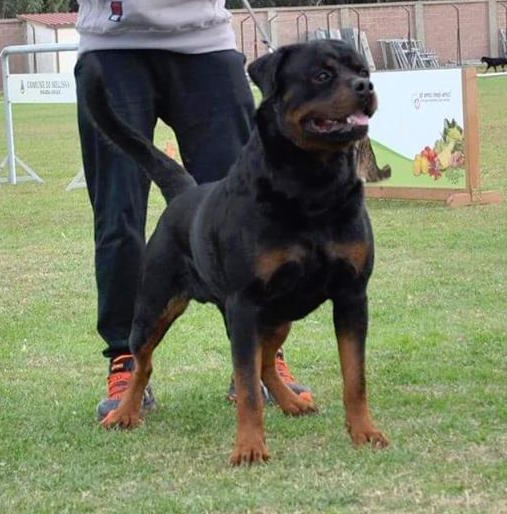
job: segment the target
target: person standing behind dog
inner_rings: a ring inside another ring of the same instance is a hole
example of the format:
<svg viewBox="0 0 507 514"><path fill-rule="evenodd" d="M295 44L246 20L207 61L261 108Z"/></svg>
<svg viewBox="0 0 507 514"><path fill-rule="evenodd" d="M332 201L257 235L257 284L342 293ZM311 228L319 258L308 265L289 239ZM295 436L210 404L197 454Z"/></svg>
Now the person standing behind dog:
<svg viewBox="0 0 507 514"><path fill-rule="evenodd" d="M80 36L79 55L75 70L78 106L78 122L86 181L94 216L95 270L98 295L98 331L108 347L102 353L109 361L107 397L98 404L97 414L100 421L117 406L130 380L133 363L128 344L137 286L145 245L145 228L150 182L145 173L130 159L104 140L85 114L81 84L88 71L90 54L94 54L101 64L102 72L113 106L126 122L152 141L157 118L161 119L174 130L184 165L198 183L218 180L225 175L249 137L253 121L254 103L244 70L244 56L236 51L235 37L224 0L154 0L139 2L132 0L105 2L80 0L77 27ZM280 375L299 394L311 395L307 388L296 383L280 353L277 361ZM147 411L154 406L154 397L149 385L144 394L143 407ZM234 399L234 384L230 385L229 398Z"/></svg>

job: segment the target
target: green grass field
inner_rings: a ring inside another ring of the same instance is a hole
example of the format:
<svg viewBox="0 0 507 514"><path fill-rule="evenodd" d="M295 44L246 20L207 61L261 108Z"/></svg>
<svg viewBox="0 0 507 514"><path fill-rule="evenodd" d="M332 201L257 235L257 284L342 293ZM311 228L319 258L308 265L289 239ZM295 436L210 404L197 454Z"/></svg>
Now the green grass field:
<svg viewBox="0 0 507 514"><path fill-rule="evenodd" d="M285 347L288 360L298 379L312 387L320 409L319 415L300 419L287 418L273 406L266 409L267 440L273 459L268 465L236 470L227 465L235 429L235 410L224 400L231 370L229 348L220 316L212 306L192 305L155 354L153 382L159 406L142 428L133 432L103 431L95 421L94 408L105 391L106 362L100 354L103 346L94 329L96 300L93 266L92 217L85 189L65 193L65 187L81 167L74 106L15 106L17 154L44 178L44 185L32 183L0 187L0 511L7 513L119 512L212 513L507 513L507 203L453 210L439 204L370 200L369 209L376 235L377 259L369 291L371 320L367 354L370 405L375 419L393 443L387 451L354 450L343 427L340 375L329 304L295 325ZM482 79L479 83L483 188L507 190L507 123L503 106L507 104L507 78ZM164 207L162 197L155 190L150 202L149 231ZM166 128L157 130L157 143L162 146L169 136ZM6 154L3 129L0 133L0 157Z"/></svg>

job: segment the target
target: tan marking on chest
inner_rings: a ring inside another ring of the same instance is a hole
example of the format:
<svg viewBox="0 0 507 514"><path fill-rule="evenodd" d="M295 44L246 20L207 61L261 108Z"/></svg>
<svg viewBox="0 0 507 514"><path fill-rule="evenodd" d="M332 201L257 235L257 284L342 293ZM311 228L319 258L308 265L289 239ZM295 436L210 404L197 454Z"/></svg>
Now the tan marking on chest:
<svg viewBox="0 0 507 514"><path fill-rule="evenodd" d="M264 282L267 283L277 270L283 265L290 262L301 262L305 256L305 251L302 246L295 245L289 247L266 250L259 251L256 259L255 268L256 275Z"/></svg>
<svg viewBox="0 0 507 514"><path fill-rule="evenodd" d="M325 250L328 257L332 260L343 259L352 265L358 275L364 268L369 254L369 245L365 242L343 243L330 242L325 245Z"/></svg>

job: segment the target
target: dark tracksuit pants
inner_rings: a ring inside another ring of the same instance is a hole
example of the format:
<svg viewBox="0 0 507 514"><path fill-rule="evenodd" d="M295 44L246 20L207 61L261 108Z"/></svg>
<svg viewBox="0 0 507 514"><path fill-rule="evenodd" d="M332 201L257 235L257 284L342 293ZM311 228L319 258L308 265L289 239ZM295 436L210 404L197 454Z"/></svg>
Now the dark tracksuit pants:
<svg viewBox="0 0 507 514"><path fill-rule="evenodd" d="M185 167L199 183L214 181L224 176L249 137L254 111L253 100L245 74L243 56L232 50L200 54L181 54L160 50L109 50L93 52L101 61L105 81L114 108L125 120L151 140L158 117L174 130ZM145 226L150 182L143 171L129 158L113 147L96 131L83 111L80 80L87 72L89 52L82 55L77 62L75 71L77 86L79 127L85 175L94 218L96 280L98 292L98 331L107 344L104 356L111 358L129 352L128 341L139 274L145 246Z"/></svg>

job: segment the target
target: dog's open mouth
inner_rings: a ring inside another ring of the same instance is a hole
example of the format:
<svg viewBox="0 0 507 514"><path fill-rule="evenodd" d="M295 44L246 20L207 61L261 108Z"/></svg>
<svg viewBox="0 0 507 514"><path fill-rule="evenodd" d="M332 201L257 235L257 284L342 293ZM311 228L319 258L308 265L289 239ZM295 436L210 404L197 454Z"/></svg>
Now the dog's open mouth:
<svg viewBox="0 0 507 514"><path fill-rule="evenodd" d="M331 134L350 130L355 127L367 127L369 123L369 117L361 111L357 111L343 119L308 118L304 123L304 128L308 131L317 134Z"/></svg>

